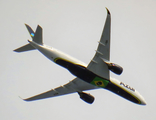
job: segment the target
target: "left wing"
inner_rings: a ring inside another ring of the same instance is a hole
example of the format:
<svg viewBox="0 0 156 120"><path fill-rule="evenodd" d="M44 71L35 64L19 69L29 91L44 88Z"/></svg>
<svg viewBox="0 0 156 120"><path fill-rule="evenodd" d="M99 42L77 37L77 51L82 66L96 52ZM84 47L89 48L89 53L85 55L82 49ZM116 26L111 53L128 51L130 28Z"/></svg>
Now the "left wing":
<svg viewBox="0 0 156 120"><path fill-rule="evenodd" d="M92 85L78 78L76 78L74 79L68 83L64 85L48 91L37 95L23 100L27 101L31 101L43 99L47 98L54 97L58 96L72 93L77 92L81 92L85 90L89 90L94 89L100 88L99 87Z"/></svg>
<svg viewBox="0 0 156 120"><path fill-rule="evenodd" d="M98 49L97 47L96 53L94 57L91 61L87 67L87 69L88 69L94 73L98 75L107 79L109 79L109 70L107 64L103 61L109 61L110 57L110 36L111 20L111 16L109 11L106 7L107 11L107 16L104 28L102 33L101 38L99 42Z"/></svg>

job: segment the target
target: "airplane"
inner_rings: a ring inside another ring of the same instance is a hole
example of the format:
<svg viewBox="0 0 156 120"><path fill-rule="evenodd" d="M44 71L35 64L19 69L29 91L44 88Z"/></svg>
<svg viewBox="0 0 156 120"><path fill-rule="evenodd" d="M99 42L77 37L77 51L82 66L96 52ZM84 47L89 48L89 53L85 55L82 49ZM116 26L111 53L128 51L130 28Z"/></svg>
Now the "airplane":
<svg viewBox="0 0 156 120"><path fill-rule="evenodd" d="M110 12L106 7L107 13L107 15L101 38L98 45L95 55L92 59L88 65L52 47L46 46L48 45L43 44L42 37L42 27L38 25L36 30L35 33L29 25L25 24L31 37L32 37L32 40L28 40L29 43L21 47L14 50L16 52L21 52L33 50L37 50L41 52L42 54L55 63L65 68L72 74L77 77L68 83L64 85L40 94L22 100L29 101L40 100L42 99L59 96L63 95L77 92L81 99L86 102L90 104L92 104L93 103L95 98L90 94L83 91L96 89L103 88L112 92L134 103L141 105L146 105L146 103L143 97L132 87L126 84L115 79L110 77L110 71L118 75L122 74L123 69L122 67L114 63L110 62L110 43L111 21L111 16Z"/></svg>

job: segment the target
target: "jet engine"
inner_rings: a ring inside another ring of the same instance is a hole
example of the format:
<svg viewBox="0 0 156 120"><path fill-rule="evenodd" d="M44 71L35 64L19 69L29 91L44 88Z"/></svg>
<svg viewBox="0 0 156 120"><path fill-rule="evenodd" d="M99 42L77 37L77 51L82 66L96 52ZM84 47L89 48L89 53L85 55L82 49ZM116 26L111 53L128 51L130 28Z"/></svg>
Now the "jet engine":
<svg viewBox="0 0 156 120"><path fill-rule="evenodd" d="M91 95L87 93L83 92L78 92L79 95L82 100L90 104L92 104L94 101L94 96Z"/></svg>
<svg viewBox="0 0 156 120"><path fill-rule="evenodd" d="M109 70L116 74L120 75L123 71L123 68L120 66L116 64L112 63L107 63L106 61L106 63L108 66Z"/></svg>
<svg viewBox="0 0 156 120"><path fill-rule="evenodd" d="M112 63L102 58L103 62L105 62L107 65L109 70L118 75L119 75L123 72L123 68L120 66L114 63Z"/></svg>

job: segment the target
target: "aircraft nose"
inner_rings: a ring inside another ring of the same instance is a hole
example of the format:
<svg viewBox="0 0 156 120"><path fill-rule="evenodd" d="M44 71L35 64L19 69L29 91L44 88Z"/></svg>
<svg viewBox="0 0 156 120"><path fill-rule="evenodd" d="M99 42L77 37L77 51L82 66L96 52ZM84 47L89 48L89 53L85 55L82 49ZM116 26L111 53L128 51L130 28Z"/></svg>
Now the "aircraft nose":
<svg viewBox="0 0 156 120"><path fill-rule="evenodd" d="M141 100L141 105L146 105L146 104L145 100Z"/></svg>

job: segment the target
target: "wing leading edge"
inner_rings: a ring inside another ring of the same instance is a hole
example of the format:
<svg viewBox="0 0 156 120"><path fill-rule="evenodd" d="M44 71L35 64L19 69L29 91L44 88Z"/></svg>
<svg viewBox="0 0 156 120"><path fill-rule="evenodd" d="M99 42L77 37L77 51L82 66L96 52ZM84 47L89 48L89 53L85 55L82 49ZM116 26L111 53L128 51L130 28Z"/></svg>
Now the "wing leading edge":
<svg viewBox="0 0 156 120"><path fill-rule="evenodd" d="M99 42L98 48L97 48L95 56L93 58L87 67L87 69L88 69L98 75L107 79L109 79L110 78L108 66L106 64L103 60L109 61L110 57L110 39L111 23L111 15L108 9L106 7L107 11L107 16L104 28L102 33L101 38Z"/></svg>

